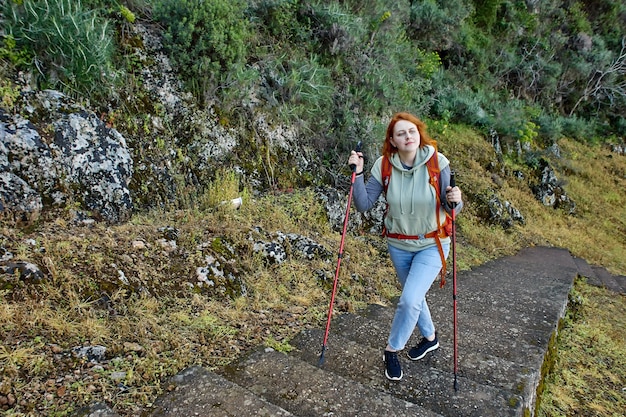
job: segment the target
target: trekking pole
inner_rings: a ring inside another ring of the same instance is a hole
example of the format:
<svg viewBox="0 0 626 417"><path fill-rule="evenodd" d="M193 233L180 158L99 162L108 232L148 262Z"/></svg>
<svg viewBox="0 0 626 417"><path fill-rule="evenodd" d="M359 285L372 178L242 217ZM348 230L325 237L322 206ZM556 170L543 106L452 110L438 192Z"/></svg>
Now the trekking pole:
<svg viewBox="0 0 626 417"><path fill-rule="evenodd" d="M330 326L333 307L334 303L338 280L341 262L343 255L343 250L345 238L347 230L348 220L351 204L354 183L356 176L356 164L349 164L352 171L350 188L348 196L347 206L345 216L341 238L337 264L334 278L333 287L329 308L325 332L319 360L319 366L324 365L324 356L326 349ZM355 152L360 152L362 143L360 140L356 146Z"/></svg>
<svg viewBox="0 0 626 417"><path fill-rule="evenodd" d="M456 202L452 202L451 205L452 237L452 250L453 272L453 350L454 376L454 388L456 392L458 389L457 375L458 371L458 356L457 333L457 296L456 251L456 236L455 213ZM452 170L450 180L450 186L455 188L455 174Z"/></svg>

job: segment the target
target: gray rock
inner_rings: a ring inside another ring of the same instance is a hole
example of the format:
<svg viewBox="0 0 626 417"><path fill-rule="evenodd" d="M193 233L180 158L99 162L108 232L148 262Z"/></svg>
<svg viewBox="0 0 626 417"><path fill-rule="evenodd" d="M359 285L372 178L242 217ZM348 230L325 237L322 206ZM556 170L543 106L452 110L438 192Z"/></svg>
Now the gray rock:
<svg viewBox="0 0 626 417"><path fill-rule="evenodd" d="M84 111L65 113L76 108L67 103L68 99L59 92L46 91L29 95L25 110L35 119L49 118L54 129L54 138L44 135L35 124L19 115L10 116L3 111L0 115L0 210L5 216L9 213L18 220L33 220L44 207L62 206L68 201L77 201L97 216L109 222L120 222L129 219L133 206L128 186L133 172L133 162L124 137L114 129L109 128L91 112Z"/></svg>
<svg viewBox="0 0 626 417"><path fill-rule="evenodd" d="M18 274L21 280L31 281L35 282L40 281L44 278L44 273L40 270L38 266L32 263L23 261L18 261L14 262L10 262L5 265L0 265L0 272L7 274L13 275Z"/></svg>
<svg viewBox="0 0 626 417"><path fill-rule="evenodd" d="M115 412L107 405L103 403L96 403L87 407L83 407L73 414L72 417L119 417L119 415Z"/></svg>
<svg viewBox="0 0 626 417"><path fill-rule="evenodd" d="M133 207L128 185L132 176L133 162L124 138L118 131L109 128L92 113L83 112L79 114L71 114L55 122L55 138L53 147L58 153L56 160L61 163L66 187L76 189L87 209L94 211L107 221L120 222L129 219Z"/></svg>
<svg viewBox="0 0 626 417"><path fill-rule="evenodd" d="M99 345L93 346L77 346L72 349L72 353L77 357L86 359L90 362L95 362L93 363L101 362L105 359L106 347Z"/></svg>
<svg viewBox="0 0 626 417"><path fill-rule="evenodd" d="M555 208L562 208L570 214L575 214L576 205L574 201L570 199L565 190L562 183L558 180L553 169L545 159L540 160L540 182L532 188L535 195L535 197L545 205Z"/></svg>

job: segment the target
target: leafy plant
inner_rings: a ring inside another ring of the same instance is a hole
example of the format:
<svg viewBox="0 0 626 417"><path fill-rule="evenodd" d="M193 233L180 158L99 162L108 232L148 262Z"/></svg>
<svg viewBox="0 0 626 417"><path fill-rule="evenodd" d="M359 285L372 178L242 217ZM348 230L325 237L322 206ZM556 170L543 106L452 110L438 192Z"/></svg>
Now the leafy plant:
<svg viewBox="0 0 626 417"><path fill-rule="evenodd" d="M2 37L2 46L0 46L0 58L4 59L8 59L15 67L20 68L26 67L32 60L32 54L26 50L17 48L17 44L13 36L11 34Z"/></svg>
<svg viewBox="0 0 626 417"><path fill-rule="evenodd" d="M269 336L264 342L265 346L273 349L276 351L286 353L291 352L295 348L286 340L277 341L273 336Z"/></svg>
<svg viewBox="0 0 626 417"><path fill-rule="evenodd" d="M80 1L64 0L51 0L43 1L25 0L19 3L10 1L3 2L3 13L5 17L7 38L14 39L16 48L27 52L33 59L34 65L39 74L42 87L60 88L65 92L87 96L93 93L105 94L107 86L111 86L117 75L113 66L114 47L108 20L99 17L95 11L85 8Z"/></svg>
<svg viewBox="0 0 626 417"><path fill-rule="evenodd" d="M306 19L300 9L303 7L300 0L264 0L252 5L250 12L252 22L256 30L267 35L276 42L281 43L285 42L292 43L307 40L307 36L308 26L305 21Z"/></svg>
<svg viewBox="0 0 626 417"><path fill-rule="evenodd" d="M186 0L178 1L158 0L153 5L153 18L165 26L164 37L164 46L179 71L201 103L216 96L215 92L220 80L220 73L239 67L245 62L248 42L251 41L249 24L244 15L246 4L243 0L226 0L204 1Z"/></svg>

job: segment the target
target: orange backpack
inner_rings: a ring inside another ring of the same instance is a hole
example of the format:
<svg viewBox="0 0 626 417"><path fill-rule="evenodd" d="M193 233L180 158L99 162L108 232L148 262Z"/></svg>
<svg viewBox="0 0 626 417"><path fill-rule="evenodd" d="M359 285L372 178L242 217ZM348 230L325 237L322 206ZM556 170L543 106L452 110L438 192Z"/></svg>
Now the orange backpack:
<svg viewBox="0 0 626 417"><path fill-rule="evenodd" d="M450 215L446 213L446 218L443 225L440 225L440 208L441 204L440 193L440 170L438 160L438 153L435 147L435 152L429 159L426 164L429 173L430 183L435 189L436 199L437 203L436 208L436 218L439 229L421 236L413 236L394 233L389 233L383 223L383 236L400 239L412 239L435 238L440 255L442 263L440 287L445 286L446 265L446 261L441 242L441 239L452 235L452 225ZM389 158L384 156L382 162L381 170L384 191L386 195L391 175L392 167ZM385 214L385 216L388 210L388 204Z"/></svg>

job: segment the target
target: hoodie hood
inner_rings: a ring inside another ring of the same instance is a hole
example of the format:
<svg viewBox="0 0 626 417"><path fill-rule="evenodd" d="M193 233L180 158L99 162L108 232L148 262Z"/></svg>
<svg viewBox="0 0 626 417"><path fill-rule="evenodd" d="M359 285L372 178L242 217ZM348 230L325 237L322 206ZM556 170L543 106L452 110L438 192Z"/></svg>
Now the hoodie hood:
<svg viewBox="0 0 626 417"><path fill-rule="evenodd" d="M425 166L427 162L435 152L435 148L427 144L426 146L418 148L414 162L412 167L407 167L402 163L398 154L393 154L390 160L393 167L403 173L399 176L401 183L399 188L409 194L406 198L400 198L399 202L401 215L407 214L416 215L416 193L418 193L420 186L416 187L414 182L424 175L416 175L416 171L423 167L422 171L427 170ZM409 207L404 206L409 205Z"/></svg>
<svg viewBox="0 0 626 417"><path fill-rule="evenodd" d="M426 146L418 148L413 166L408 168L409 171L412 171L426 164L426 163L435 152L435 148L427 144ZM408 170L402 163L398 154L396 153L392 155L390 160L392 165L399 169L404 170Z"/></svg>

